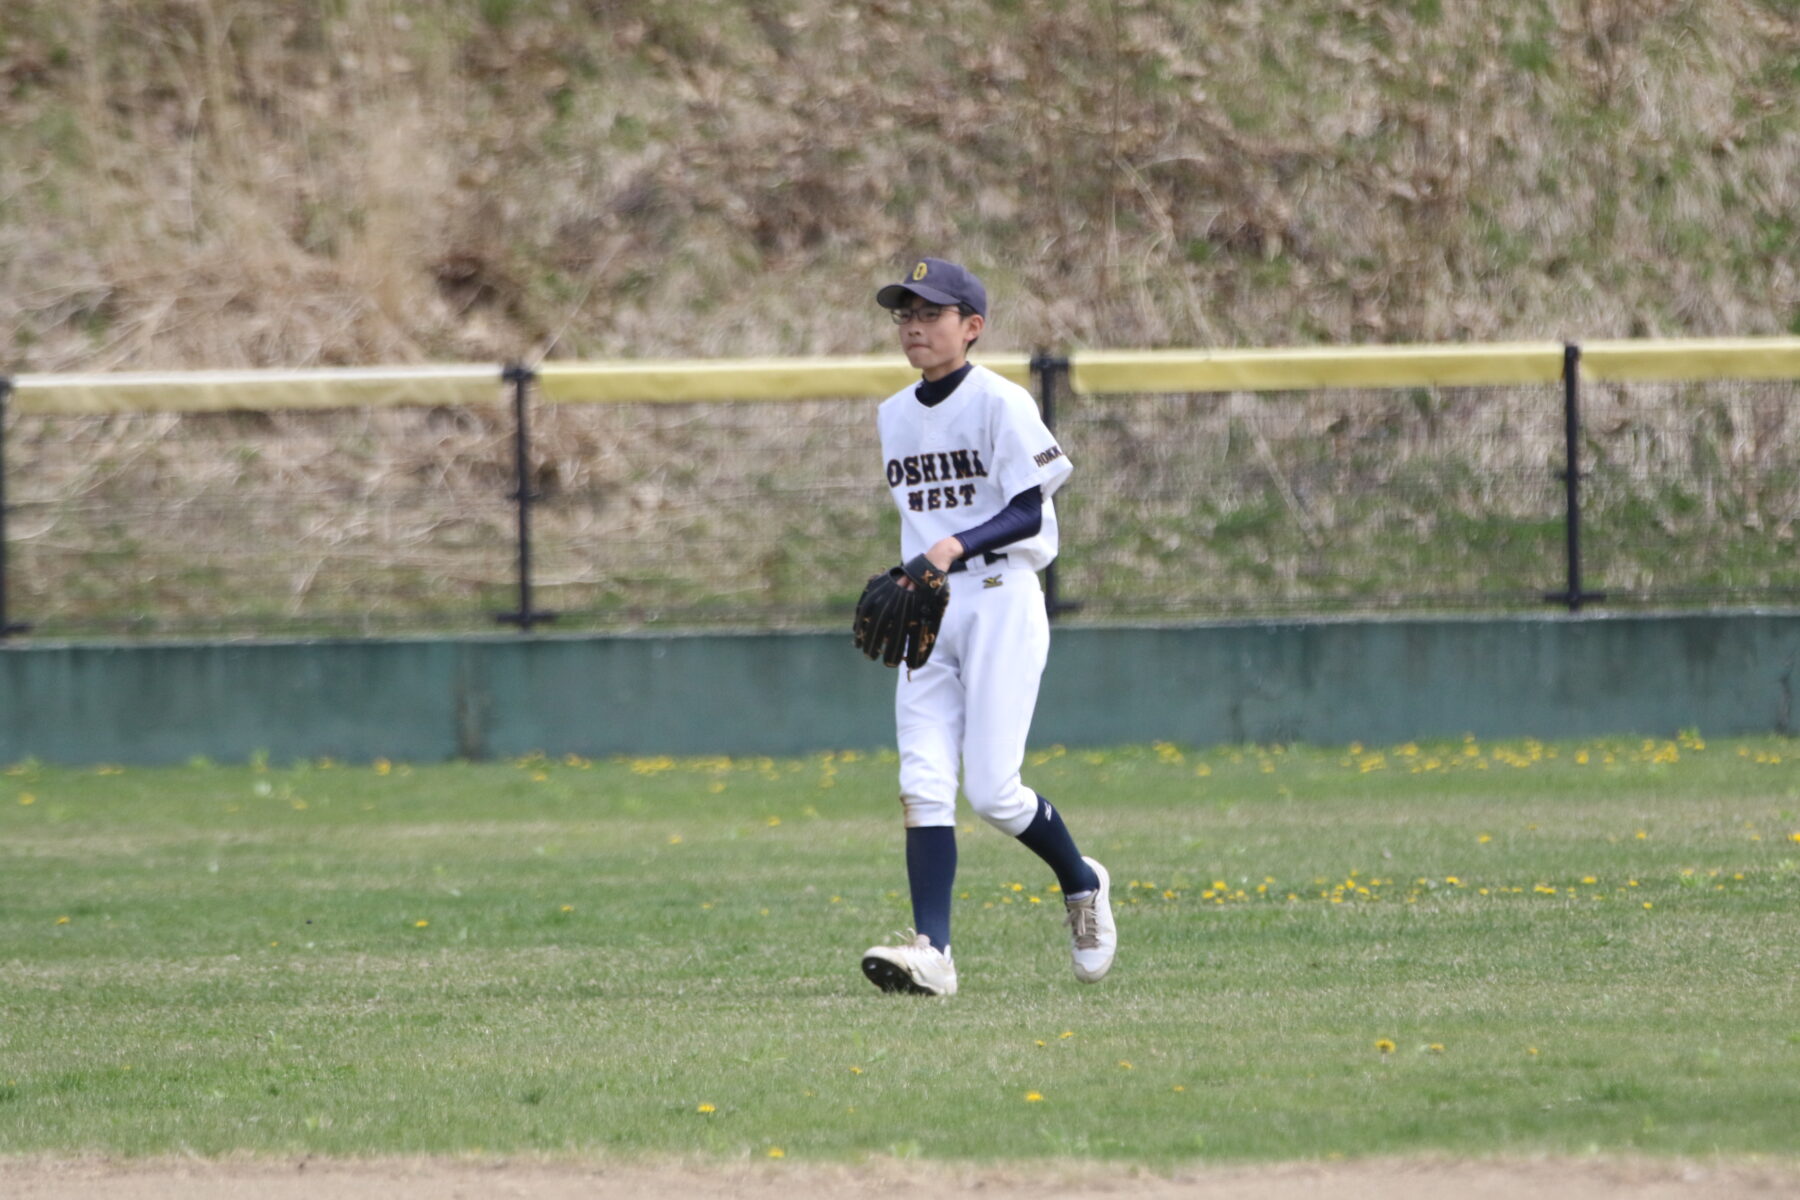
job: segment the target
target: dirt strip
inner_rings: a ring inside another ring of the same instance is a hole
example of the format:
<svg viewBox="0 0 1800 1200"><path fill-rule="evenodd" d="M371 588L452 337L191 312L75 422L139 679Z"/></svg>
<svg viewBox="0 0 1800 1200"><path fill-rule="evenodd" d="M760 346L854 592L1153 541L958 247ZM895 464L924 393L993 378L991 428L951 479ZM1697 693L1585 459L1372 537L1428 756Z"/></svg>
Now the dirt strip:
<svg viewBox="0 0 1800 1200"><path fill-rule="evenodd" d="M780 1162L709 1166L621 1166L548 1161L411 1159L341 1160L68 1160L0 1157L0 1195L10 1200L224 1200L253 1195L258 1200L570 1200L598 1197L631 1197L646 1200L820 1200L841 1197L979 1196L984 1200L1081 1200L1117 1196L1140 1200L1415 1200L1509 1200L1532 1195L1568 1200L1712 1200L1800 1196L1800 1164L1589 1159L1481 1161L1385 1160L1151 1171L1088 1164L1012 1170L884 1162L853 1166L817 1166Z"/></svg>

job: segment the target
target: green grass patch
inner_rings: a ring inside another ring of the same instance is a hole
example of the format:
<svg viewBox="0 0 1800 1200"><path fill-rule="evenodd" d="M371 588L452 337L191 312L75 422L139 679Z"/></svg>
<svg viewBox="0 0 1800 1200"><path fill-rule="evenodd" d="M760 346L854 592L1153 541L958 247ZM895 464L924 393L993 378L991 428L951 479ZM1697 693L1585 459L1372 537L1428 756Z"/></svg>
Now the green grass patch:
<svg viewBox="0 0 1800 1200"><path fill-rule="evenodd" d="M964 830L955 939L962 993L948 1001L882 996L857 971L860 950L909 921L891 754L351 767L326 763L77 771L22 764L0 778L0 1153L543 1153L622 1158L857 1160L873 1156L992 1161L1077 1157L1159 1163L1411 1154L1790 1154L1800 1093L1800 954L1792 929L1800 887L1800 748L1783 739L1711 742L1689 733L1673 741L1194 749L1169 746L1033 753L1026 778L1063 805L1078 839L1113 870L1122 946L1115 974L1096 987L1073 981L1052 880L1030 853L986 827Z"/></svg>

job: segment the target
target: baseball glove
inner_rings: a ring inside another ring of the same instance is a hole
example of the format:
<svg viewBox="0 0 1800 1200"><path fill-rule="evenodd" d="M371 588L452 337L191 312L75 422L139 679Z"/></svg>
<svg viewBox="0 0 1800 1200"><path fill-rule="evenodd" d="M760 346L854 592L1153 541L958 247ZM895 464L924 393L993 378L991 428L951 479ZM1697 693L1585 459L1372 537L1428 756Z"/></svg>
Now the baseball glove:
<svg viewBox="0 0 1800 1200"><path fill-rule="evenodd" d="M930 564L923 554L870 578L858 602L853 627L855 646L868 657L894 668L904 661L910 670L925 666L933 649L949 597L947 575ZM911 580L913 587L907 588L902 581Z"/></svg>

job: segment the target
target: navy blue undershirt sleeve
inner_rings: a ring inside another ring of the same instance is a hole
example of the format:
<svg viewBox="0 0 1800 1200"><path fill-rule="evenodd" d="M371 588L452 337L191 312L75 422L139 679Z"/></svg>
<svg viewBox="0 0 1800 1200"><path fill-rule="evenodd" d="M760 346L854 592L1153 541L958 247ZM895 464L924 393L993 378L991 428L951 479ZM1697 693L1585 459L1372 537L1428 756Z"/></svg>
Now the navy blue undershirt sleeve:
<svg viewBox="0 0 1800 1200"><path fill-rule="evenodd" d="M1042 493L1039 487L1033 486L1013 497L1005 508L987 521L967 531L955 535L964 547L964 560L971 558L978 554L990 552L1037 534L1042 526Z"/></svg>

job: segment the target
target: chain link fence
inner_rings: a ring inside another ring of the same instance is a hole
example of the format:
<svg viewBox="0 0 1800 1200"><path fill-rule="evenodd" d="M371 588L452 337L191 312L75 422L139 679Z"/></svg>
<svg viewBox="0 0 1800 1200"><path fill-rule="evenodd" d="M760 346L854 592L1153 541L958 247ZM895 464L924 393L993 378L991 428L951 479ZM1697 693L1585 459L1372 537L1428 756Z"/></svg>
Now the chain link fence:
<svg viewBox="0 0 1800 1200"><path fill-rule="evenodd" d="M1564 389L1560 386L1081 397L1060 407L1058 432L1080 469L1059 501L1066 547L1059 563L1059 600L1086 615L1168 617L1442 610L1519 610L1567 602L1569 577ZM1586 390L1578 440L1581 605L1779 605L1800 599L1800 559L1793 540L1800 511L1800 385L1731 381L1687 384L1596 384Z"/></svg>
<svg viewBox="0 0 1800 1200"><path fill-rule="evenodd" d="M1557 388L1416 388L1403 390L1081 397L1060 407L1058 434L1079 468L1059 503L1065 526L1058 595L1085 615L1178 617L1439 608L1540 606L1563 572L1561 395Z"/></svg>
<svg viewBox="0 0 1800 1200"><path fill-rule="evenodd" d="M522 472L516 413L497 384L494 403L292 411L152 412L90 416L4 410L4 582L0 612L35 637L310 635L477 632L519 625L540 630L827 627L846 621L863 579L897 554L898 528L878 457L872 399L690 403L532 404ZM1566 388L1550 384L1093 395L1058 391L1053 424L1077 471L1056 500L1064 534L1052 598L1064 619L1114 620L1385 612L1530 610L1569 601ZM1580 603L1606 605L1782 605L1800 598L1794 526L1800 510L1800 380L1587 384L1578 436Z"/></svg>
<svg viewBox="0 0 1800 1200"><path fill-rule="evenodd" d="M1795 524L1800 518L1800 382L1721 381L1671 384L1593 384L1584 389L1582 527L1587 587L1603 593L1606 605L1791 604L1800 599L1800 554L1796 551Z"/></svg>

